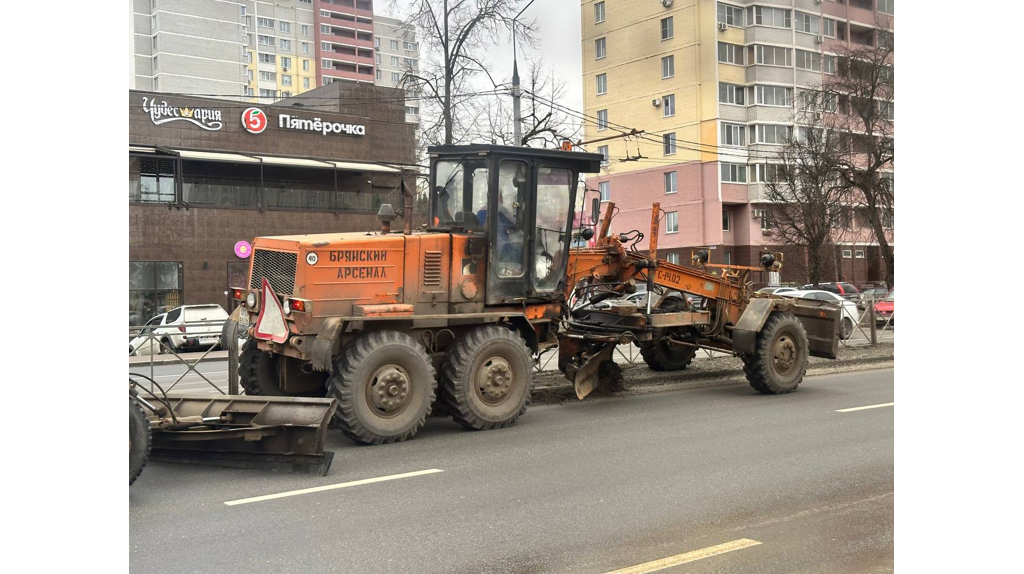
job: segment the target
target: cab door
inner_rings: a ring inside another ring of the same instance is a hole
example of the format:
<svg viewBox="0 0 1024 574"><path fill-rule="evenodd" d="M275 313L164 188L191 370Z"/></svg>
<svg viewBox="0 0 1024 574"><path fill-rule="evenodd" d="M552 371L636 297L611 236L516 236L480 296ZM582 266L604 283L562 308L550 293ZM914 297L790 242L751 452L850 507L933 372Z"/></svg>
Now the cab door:
<svg viewBox="0 0 1024 574"><path fill-rule="evenodd" d="M535 186L531 163L520 159L496 158L496 169L492 170L492 191L488 202L487 225L489 233L488 281L487 304L516 304L526 299L529 277L528 259L532 224L532 206Z"/></svg>

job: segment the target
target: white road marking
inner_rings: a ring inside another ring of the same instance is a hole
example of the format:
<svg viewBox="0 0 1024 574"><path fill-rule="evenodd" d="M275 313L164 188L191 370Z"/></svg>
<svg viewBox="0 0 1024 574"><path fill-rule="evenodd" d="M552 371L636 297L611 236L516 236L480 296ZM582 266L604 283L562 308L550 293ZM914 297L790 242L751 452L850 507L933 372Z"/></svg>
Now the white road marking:
<svg viewBox="0 0 1024 574"><path fill-rule="evenodd" d="M608 573L609 574L645 574L684 564L761 544L761 542L748 539L739 539L733 541L668 557L648 562Z"/></svg>
<svg viewBox="0 0 1024 574"><path fill-rule="evenodd" d="M362 485L444 472L440 469L428 469L424 470L366 479L291 491L236 500L226 501L224 505L237 505L307 494Z"/></svg>
<svg viewBox="0 0 1024 574"><path fill-rule="evenodd" d="M858 411L877 408L890 407L894 406L894 402L888 402L890 403L885 403L866 406L836 410L835 412L839 412L842 413Z"/></svg>

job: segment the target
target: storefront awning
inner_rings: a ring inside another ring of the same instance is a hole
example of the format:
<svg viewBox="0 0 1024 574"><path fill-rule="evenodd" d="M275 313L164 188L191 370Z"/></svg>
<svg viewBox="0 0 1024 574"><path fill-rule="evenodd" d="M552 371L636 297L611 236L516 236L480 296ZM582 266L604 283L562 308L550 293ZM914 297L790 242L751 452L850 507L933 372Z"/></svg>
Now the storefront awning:
<svg viewBox="0 0 1024 574"><path fill-rule="evenodd" d="M266 165L273 165L303 167L328 168L334 167L331 163L308 159L280 157L274 156L258 155L257 157Z"/></svg>
<svg viewBox="0 0 1024 574"><path fill-rule="evenodd" d="M349 162L331 161L338 169L357 171L376 172L393 173L400 173L400 170L392 167L376 164L353 162Z"/></svg>
<svg viewBox="0 0 1024 574"><path fill-rule="evenodd" d="M173 149L172 151L177 154L183 159L207 161L218 161L242 163L260 163L260 160L253 157L238 154L217 152L194 151Z"/></svg>
<svg viewBox="0 0 1024 574"><path fill-rule="evenodd" d="M156 148L152 147L134 146L129 146L129 152L150 153L156 153Z"/></svg>

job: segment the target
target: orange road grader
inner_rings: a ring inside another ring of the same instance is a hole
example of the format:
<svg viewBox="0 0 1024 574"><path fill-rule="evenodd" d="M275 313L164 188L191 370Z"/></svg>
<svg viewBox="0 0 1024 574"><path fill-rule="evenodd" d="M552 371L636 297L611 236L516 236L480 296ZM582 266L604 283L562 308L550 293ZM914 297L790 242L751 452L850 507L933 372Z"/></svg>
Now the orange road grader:
<svg viewBox="0 0 1024 574"><path fill-rule="evenodd" d="M694 252L692 268L657 259L658 206L654 205L648 253L635 250L641 232L610 234L611 203L598 229L573 229L579 174L598 172L602 156L590 153L483 145L430 147L429 221L418 231L411 230L412 194L403 183L404 230L390 230L395 214L390 204L380 207L381 231L255 238L248 283L231 291L241 302L225 326L223 344L237 346L236 328L249 335L240 353L239 382L249 396L332 397L338 401L334 421L352 440L373 445L412 438L436 404L464 427L481 430L511 426L528 407L536 358L557 347L559 367L582 397L618 374L611 356L617 344L636 344L652 370L683 370L701 347L732 353L742 359L749 384L762 393L781 394L798 388L809 356L836 357L839 310L822 302L755 295L748 280L751 271L780 268L781 254L763 253L759 268L710 265L706 249ZM623 298L642 284L648 289L638 304Z"/></svg>

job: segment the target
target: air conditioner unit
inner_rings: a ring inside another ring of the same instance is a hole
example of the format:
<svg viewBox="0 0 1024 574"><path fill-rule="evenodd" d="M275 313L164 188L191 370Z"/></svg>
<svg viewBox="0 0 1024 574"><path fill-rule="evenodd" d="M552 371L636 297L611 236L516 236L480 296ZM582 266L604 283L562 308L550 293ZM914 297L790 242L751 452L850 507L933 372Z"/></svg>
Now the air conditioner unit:
<svg viewBox="0 0 1024 574"><path fill-rule="evenodd" d="M287 73L289 69L287 67L283 67L285 68L282 68L282 72L285 73Z"/></svg>
<svg viewBox="0 0 1024 574"><path fill-rule="evenodd" d="M718 27L720 31L724 31L727 30L728 26L726 23L718 23Z"/></svg>
<svg viewBox="0 0 1024 574"><path fill-rule="evenodd" d="M661 0L661 2L662 6L667 8L671 6L672 5L674 0Z"/></svg>
<svg viewBox="0 0 1024 574"><path fill-rule="evenodd" d="M375 46L375 51L380 51L380 47L379 46Z"/></svg>
<svg viewBox="0 0 1024 574"><path fill-rule="evenodd" d="M820 44L823 43L823 36L822 34L818 34L816 37L816 43Z"/></svg>
<svg viewBox="0 0 1024 574"><path fill-rule="evenodd" d="M652 99L652 105L656 107L657 107L661 105L661 99L659 98L654 98L656 99Z"/></svg>

